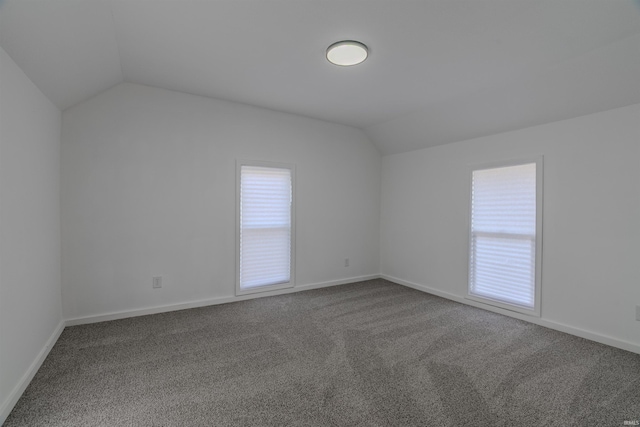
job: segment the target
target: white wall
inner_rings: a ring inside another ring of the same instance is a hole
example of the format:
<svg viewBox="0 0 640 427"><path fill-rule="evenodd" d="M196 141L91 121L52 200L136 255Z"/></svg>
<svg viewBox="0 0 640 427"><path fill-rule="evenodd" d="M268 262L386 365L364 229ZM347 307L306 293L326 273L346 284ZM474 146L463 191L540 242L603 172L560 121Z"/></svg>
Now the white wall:
<svg viewBox="0 0 640 427"><path fill-rule="evenodd" d="M248 106L144 86L124 83L63 112L62 156L63 306L66 319L233 296L235 287L235 163L237 158L295 163L297 167L297 206L296 285L307 285L379 273L380 155L362 132L354 128ZM152 276L163 275L163 289L152 290ZM344 258L350 258L350 267L344 267Z"/></svg>
<svg viewBox="0 0 640 427"><path fill-rule="evenodd" d="M635 306L640 304L640 244L640 104L572 119L506 133L390 156L383 157L381 228L381 270L382 274L461 298L466 294L467 278L469 188L469 165L544 154L544 169L542 319L640 346L640 322L635 321Z"/></svg>
<svg viewBox="0 0 640 427"><path fill-rule="evenodd" d="M4 50L0 50L0 425L8 414L39 364L48 351L47 344L55 341L62 327L60 275L60 219L59 160L61 113L36 87L17 66Z"/></svg>

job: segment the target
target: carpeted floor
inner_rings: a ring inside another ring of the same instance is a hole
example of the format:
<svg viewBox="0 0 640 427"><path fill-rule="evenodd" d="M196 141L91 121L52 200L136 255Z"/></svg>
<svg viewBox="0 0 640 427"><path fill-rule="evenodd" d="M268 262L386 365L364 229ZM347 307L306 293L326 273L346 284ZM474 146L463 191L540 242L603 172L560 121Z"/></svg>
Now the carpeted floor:
<svg viewBox="0 0 640 427"><path fill-rule="evenodd" d="M381 280L366 282L228 304L67 328L7 420L6 426L451 426L621 426L626 421L640 420L640 356L500 315L442 299Z"/></svg>

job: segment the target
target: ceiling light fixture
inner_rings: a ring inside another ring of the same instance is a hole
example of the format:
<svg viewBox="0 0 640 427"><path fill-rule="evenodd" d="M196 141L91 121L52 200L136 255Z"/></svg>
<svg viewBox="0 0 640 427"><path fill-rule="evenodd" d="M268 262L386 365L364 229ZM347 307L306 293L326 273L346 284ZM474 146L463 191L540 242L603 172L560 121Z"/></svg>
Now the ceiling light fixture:
<svg viewBox="0 0 640 427"><path fill-rule="evenodd" d="M368 50L367 46L360 42L349 40L348 40L335 43L329 46L326 52L326 59L333 64L340 66L351 66L359 64L366 60L368 56Z"/></svg>

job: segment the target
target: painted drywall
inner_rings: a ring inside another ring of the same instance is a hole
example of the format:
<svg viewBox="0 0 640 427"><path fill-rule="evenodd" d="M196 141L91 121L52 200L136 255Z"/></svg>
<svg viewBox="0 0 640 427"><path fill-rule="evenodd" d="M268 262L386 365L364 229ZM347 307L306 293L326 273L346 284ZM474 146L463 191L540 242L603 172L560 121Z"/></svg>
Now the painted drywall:
<svg viewBox="0 0 640 427"><path fill-rule="evenodd" d="M505 132L635 104L640 102L640 85L637 77L640 73L640 33L561 62L551 68L531 67L516 74L518 78L505 80L496 86L489 86L430 106L424 109L364 128L364 130L383 155L393 154Z"/></svg>
<svg viewBox="0 0 640 427"><path fill-rule="evenodd" d="M60 332L62 320L60 274L60 219L59 162L61 113L36 87L17 66L4 50L0 48L0 403L0 425L26 385L35 365L46 354L45 350L53 335Z"/></svg>
<svg viewBox="0 0 640 427"><path fill-rule="evenodd" d="M360 129L249 106L128 83L123 83L64 112L62 144L62 249L63 303L65 317L69 319L233 296L235 291L235 176L236 159L285 162L296 164L296 284L300 286L336 281L379 273L379 217L381 156ZM152 276L163 276L162 289L152 289ZM350 258L349 268L344 266L344 258Z"/></svg>
<svg viewBox="0 0 640 427"><path fill-rule="evenodd" d="M473 165L509 159L544 155L544 176L542 294L542 319L640 346L640 322L635 320L635 306L640 304L640 271L637 267L640 259L640 222L640 104L630 106L572 119L466 141L383 157L381 216L381 271L384 275L458 297L465 297L467 284L469 188L469 167Z"/></svg>

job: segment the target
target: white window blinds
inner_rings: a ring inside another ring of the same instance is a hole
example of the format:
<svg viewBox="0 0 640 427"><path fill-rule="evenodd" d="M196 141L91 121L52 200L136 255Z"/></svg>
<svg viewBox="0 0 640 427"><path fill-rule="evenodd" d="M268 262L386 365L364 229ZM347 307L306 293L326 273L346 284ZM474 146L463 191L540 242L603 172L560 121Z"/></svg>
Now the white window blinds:
<svg viewBox="0 0 640 427"><path fill-rule="evenodd" d="M518 165L472 171L472 178L469 294L475 296L530 309L534 309L536 293L536 220L537 211L536 162Z"/></svg>
<svg viewBox="0 0 640 427"><path fill-rule="evenodd" d="M286 283L291 281L292 198L292 169L242 165L240 172L240 204L239 271L239 285L241 290L259 287Z"/></svg>

